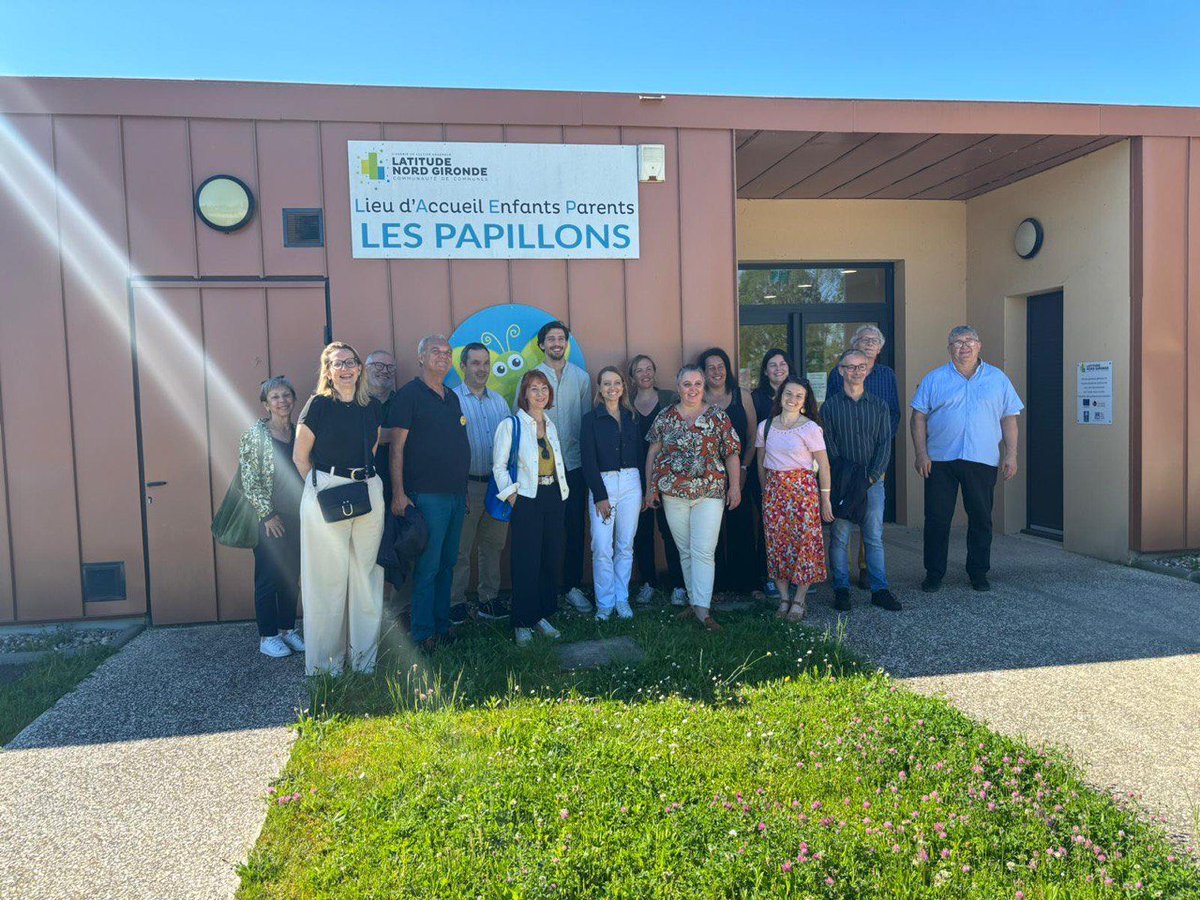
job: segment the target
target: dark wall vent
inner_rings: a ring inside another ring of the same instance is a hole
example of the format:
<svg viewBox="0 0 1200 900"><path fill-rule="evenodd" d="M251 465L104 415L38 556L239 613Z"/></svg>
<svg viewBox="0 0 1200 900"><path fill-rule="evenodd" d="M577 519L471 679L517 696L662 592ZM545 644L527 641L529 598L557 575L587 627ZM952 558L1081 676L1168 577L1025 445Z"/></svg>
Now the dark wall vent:
<svg viewBox="0 0 1200 900"><path fill-rule="evenodd" d="M283 220L284 246L291 248L307 248L322 247L324 242L323 213L322 209L284 208L282 212Z"/></svg>
<svg viewBox="0 0 1200 900"><path fill-rule="evenodd" d="M127 599L125 565L123 561L110 562L88 563L82 565L83 594L85 602L119 601Z"/></svg>

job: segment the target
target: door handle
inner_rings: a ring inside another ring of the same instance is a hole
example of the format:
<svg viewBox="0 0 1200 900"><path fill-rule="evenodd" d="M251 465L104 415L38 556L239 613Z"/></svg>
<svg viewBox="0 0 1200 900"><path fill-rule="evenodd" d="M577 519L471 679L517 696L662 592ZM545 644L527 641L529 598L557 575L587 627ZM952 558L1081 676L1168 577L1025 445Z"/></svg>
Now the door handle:
<svg viewBox="0 0 1200 900"><path fill-rule="evenodd" d="M169 482L165 481L153 481L145 483L145 487L149 488L165 486Z"/></svg>

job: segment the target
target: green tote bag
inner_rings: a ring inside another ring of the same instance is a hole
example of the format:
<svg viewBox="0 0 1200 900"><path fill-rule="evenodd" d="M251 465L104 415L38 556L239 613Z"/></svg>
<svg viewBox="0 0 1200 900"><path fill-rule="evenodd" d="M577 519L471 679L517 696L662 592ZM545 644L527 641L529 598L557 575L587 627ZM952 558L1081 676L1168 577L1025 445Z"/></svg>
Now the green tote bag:
<svg viewBox="0 0 1200 900"><path fill-rule="evenodd" d="M258 544L259 522L257 513L244 496L239 467L213 520L211 527L212 533L217 542L228 547L250 549Z"/></svg>

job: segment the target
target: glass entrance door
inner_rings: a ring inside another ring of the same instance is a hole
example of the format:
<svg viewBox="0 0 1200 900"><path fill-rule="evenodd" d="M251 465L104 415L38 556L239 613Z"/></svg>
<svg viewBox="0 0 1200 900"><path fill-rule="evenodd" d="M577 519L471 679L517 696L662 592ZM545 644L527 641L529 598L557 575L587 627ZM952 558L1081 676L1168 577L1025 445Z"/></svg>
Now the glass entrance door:
<svg viewBox="0 0 1200 900"><path fill-rule="evenodd" d="M824 401L828 379L841 353L848 348L856 328L868 323L880 328L886 341L878 362L894 367L891 341L893 314L893 268L890 263L816 264L745 263L739 266L739 376L742 385L749 388L757 386L761 361L768 350L779 347L787 352L794 371L809 379L819 404ZM895 448L889 470L885 518L894 522L894 494Z"/></svg>

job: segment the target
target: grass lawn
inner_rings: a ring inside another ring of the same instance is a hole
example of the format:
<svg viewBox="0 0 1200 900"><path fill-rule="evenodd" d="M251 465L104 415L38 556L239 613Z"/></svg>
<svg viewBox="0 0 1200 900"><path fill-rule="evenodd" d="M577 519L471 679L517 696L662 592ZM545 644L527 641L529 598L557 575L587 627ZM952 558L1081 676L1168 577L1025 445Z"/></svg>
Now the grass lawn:
<svg viewBox="0 0 1200 900"><path fill-rule="evenodd" d="M115 651L108 646L93 646L78 655L68 657L58 653L48 654L33 664L13 681L0 681L0 746L9 742L30 723L90 674L100 663Z"/></svg>
<svg viewBox="0 0 1200 900"><path fill-rule="evenodd" d="M659 605L628 623L566 620L566 639L630 633L646 651L643 662L573 674L559 672L550 645L518 652L505 629L472 625L465 639L422 664L398 650L375 677L315 681L313 715L304 717L290 763L274 789L263 834L242 870L240 897L586 898L825 897L996 897L1001 898L1200 897L1200 869L1156 828L1084 784L1068 761L990 732L940 701L911 693L848 654L834 638L775 621L766 609L720 616L727 629L710 635Z"/></svg>

